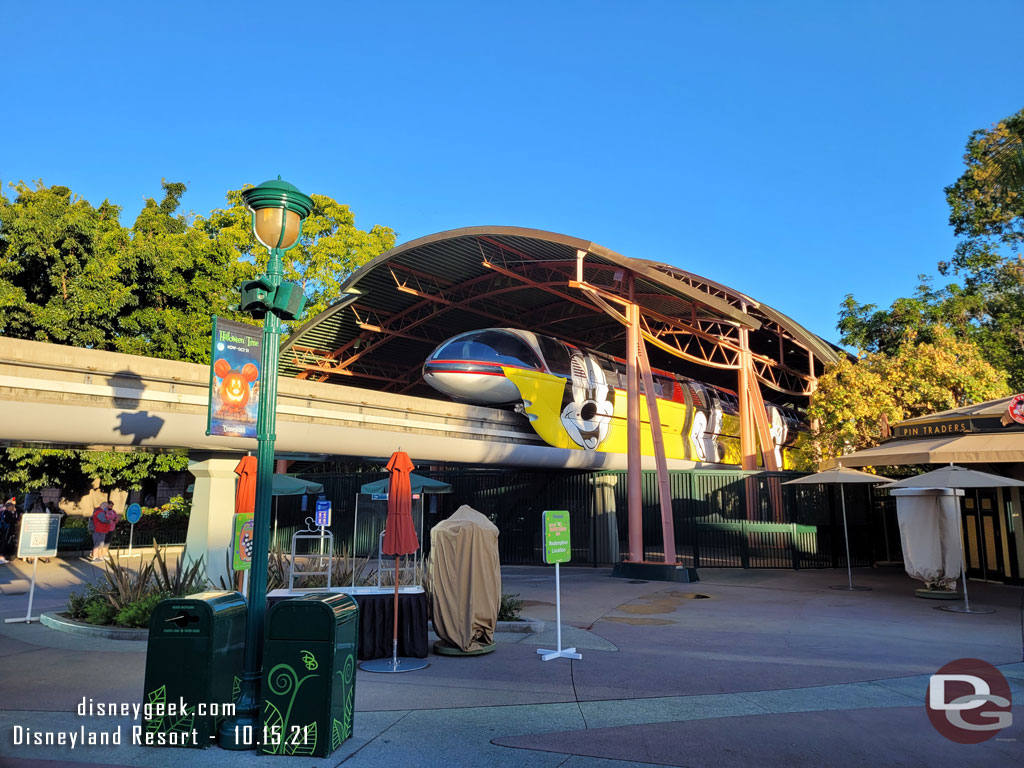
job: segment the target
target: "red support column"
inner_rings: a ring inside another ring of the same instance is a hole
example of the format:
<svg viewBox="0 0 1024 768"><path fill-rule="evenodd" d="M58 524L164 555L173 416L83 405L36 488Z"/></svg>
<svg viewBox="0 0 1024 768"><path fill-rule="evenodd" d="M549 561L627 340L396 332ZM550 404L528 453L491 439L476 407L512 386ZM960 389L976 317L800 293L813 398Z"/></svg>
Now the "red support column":
<svg viewBox="0 0 1024 768"><path fill-rule="evenodd" d="M676 556L670 482L668 477L667 462L657 401L649 362L643 337L638 330L638 360L644 386L659 486L659 493L663 540L663 550L666 563L675 564ZM636 318L639 322L639 309L636 305Z"/></svg>
<svg viewBox="0 0 1024 768"><path fill-rule="evenodd" d="M628 314L626 366L627 370L627 489L628 511L628 536L629 558L631 562L642 562L644 558L643 548L642 513L642 461L640 435L640 411L637 354L639 335L639 307L631 302L627 309ZM630 275L630 293L631 299L633 294L633 279Z"/></svg>

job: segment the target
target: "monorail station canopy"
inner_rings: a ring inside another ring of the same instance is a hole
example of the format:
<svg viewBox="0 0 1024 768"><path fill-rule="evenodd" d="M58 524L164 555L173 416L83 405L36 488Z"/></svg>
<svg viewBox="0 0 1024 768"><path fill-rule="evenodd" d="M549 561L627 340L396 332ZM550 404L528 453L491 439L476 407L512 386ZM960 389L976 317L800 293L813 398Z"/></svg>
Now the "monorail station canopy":
<svg viewBox="0 0 1024 768"><path fill-rule="evenodd" d="M747 296L702 277L665 264L629 258L585 240L549 232L513 227L471 227L430 235L396 247L357 270L341 287L346 297L298 329L286 342L281 357L282 374L319 381L337 381L387 391L435 397L439 395L423 383L420 370L426 357L441 342L457 334L487 327L518 327L617 356L624 355L628 323L620 302L633 300L639 308L641 328L655 365L735 390L746 347L752 374L773 400L802 405L825 364L838 360L836 349L779 312Z"/></svg>
<svg viewBox="0 0 1024 768"><path fill-rule="evenodd" d="M663 369L735 391L742 469L756 470L759 443L763 468L779 470L764 398L765 393L779 405L804 405L826 363L838 361L838 351L779 312L743 294L692 273L660 263L629 258L587 241L549 232L511 227L473 227L438 233L398 246L359 269L343 285L344 298L297 330L283 346L280 362L282 373L318 381L342 381L390 392L436 396L421 380L423 362L438 345L456 335L491 327L517 328L571 343L582 349L623 358L626 375L627 469L630 561L643 562L641 496L642 400L646 400L651 440L658 477L664 563L676 564L670 488L660 410L655 398L641 398L639 393L656 391L651 369Z"/></svg>

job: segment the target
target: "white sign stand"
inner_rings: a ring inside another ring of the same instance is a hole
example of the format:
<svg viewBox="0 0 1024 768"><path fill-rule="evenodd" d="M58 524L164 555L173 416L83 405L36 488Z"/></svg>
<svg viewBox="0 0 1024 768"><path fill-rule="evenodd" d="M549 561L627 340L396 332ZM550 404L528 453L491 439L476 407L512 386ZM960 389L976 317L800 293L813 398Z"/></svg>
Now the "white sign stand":
<svg viewBox="0 0 1024 768"><path fill-rule="evenodd" d="M36 579L36 573L39 557L34 555L33 560L33 565L28 603L28 608L25 617L21 618L9 618L5 619L5 623L24 623L28 624L34 621L39 621L40 616L32 616L32 609Z"/></svg>
<svg viewBox="0 0 1024 768"><path fill-rule="evenodd" d="M135 556L141 557L141 553L138 555L133 555L133 541L134 523L132 523L130 528L129 547L129 551L126 557L131 558Z"/></svg>
<svg viewBox="0 0 1024 768"><path fill-rule="evenodd" d="M557 650L543 649L538 649L537 653L541 655L542 661L547 661L559 658L582 659L582 655L576 652L576 647L562 649L561 629L560 606L560 580L559 563L555 562L555 569L556 595L556 616L557 638Z"/></svg>
<svg viewBox="0 0 1024 768"><path fill-rule="evenodd" d="M54 514L30 513L22 517L17 553L19 558L33 558L33 565L27 612L23 618L7 618L4 623L29 623L39 620L40 616L32 616L32 608L36 583L37 569L39 558L56 556L59 531L60 516Z"/></svg>
<svg viewBox="0 0 1024 768"><path fill-rule="evenodd" d="M126 511L126 518L130 524L129 551L126 557L131 558L137 556L141 557L141 553L137 555L133 555L133 540L134 526L141 514L141 507L136 504L131 504Z"/></svg>

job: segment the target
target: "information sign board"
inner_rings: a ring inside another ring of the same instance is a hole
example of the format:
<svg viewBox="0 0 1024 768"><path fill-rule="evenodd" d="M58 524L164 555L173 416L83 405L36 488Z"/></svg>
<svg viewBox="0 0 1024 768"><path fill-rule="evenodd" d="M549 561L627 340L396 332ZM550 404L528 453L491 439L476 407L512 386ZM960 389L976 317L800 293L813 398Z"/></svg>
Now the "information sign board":
<svg viewBox="0 0 1024 768"><path fill-rule="evenodd" d="M548 564L564 563L569 562L571 557L570 520L568 511L543 511L543 520L544 562Z"/></svg>

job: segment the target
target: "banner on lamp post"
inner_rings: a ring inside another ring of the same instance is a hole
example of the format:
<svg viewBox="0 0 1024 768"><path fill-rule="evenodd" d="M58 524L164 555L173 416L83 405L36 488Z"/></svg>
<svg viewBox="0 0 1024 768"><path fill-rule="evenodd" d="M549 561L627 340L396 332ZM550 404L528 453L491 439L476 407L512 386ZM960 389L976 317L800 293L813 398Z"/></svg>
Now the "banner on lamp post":
<svg viewBox="0 0 1024 768"><path fill-rule="evenodd" d="M261 371L262 331L256 327L215 317L213 321L210 367L210 388L207 435L257 438L257 419Z"/></svg>

